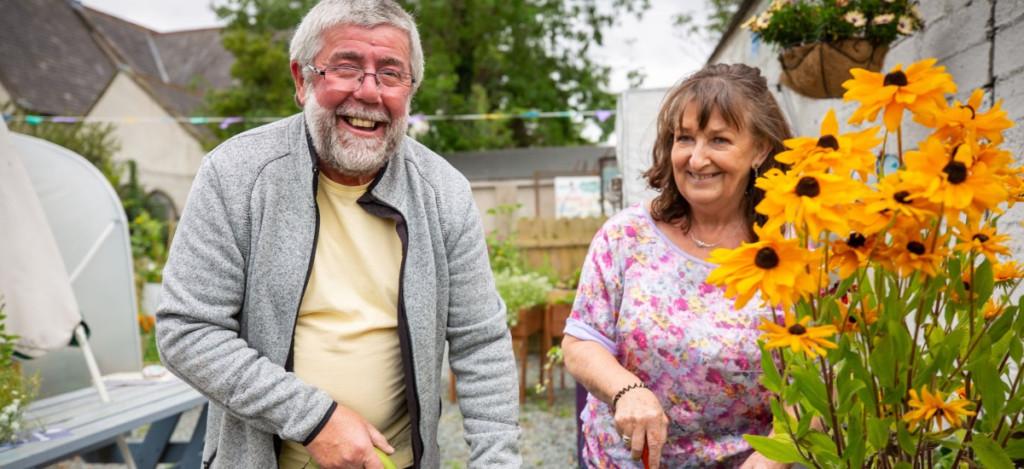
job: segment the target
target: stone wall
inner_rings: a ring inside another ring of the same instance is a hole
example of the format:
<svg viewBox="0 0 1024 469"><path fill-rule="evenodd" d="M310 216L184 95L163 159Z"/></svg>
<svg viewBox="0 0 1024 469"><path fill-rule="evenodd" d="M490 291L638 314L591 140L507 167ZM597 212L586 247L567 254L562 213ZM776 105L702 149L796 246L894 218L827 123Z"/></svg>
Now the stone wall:
<svg viewBox="0 0 1024 469"><path fill-rule="evenodd" d="M901 63L905 65L927 57L935 57L954 76L959 88L955 98L964 101L976 87L986 89L985 111L997 100L1002 100L1002 105L1016 125L1008 133L1004 147L1013 152L1018 164L1024 163L1024 0L922 0L919 5L926 29L893 43L885 61L885 69ZM711 58L710 63L744 63L760 67L797 134L817 134L821 120L829 107L835 108L844 132L850 128L844 121L855 109L855 103L844 103L841 99L819 100L805 98L778 84L780 69L777 59L777 51L754 38L748 30L737 29L724 38L717 55ZM1024 257L1024 204L1019 204L1002 217L1000 230L1011 236L1011 244L1018 258ZM928 133L911 123L905 133L904 148L912 147ZM767 8L770 0L759 0L753 12L761 12ZM897 143L892 138L889 148Z"/></svg>

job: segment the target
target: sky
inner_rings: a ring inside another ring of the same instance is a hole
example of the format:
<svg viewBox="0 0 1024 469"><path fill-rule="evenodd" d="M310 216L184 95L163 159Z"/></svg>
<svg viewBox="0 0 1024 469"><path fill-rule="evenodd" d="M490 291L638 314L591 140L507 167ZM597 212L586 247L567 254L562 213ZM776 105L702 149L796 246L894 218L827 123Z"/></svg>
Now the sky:
<svg viewBox="0 0 1024 469"><path fill-rule="evenodd" d="M699 18L703 17L704 1L652 0L652 5L641 21L630 15L623 16L619 25L607 32L604 45L593 52L593 60L612 67L610 91L619 92L628 88L627 72L639 69L646 77L642 86L646 88L670 87L684 76L700 68L713 48L714 44L681 37L671 24L674 15L688 9ZM132 21L154 30L162 32L218 26L218 19L209 6L212 0L82 0L86 6ZM599 0L607 4L610 0Z"/></svg>

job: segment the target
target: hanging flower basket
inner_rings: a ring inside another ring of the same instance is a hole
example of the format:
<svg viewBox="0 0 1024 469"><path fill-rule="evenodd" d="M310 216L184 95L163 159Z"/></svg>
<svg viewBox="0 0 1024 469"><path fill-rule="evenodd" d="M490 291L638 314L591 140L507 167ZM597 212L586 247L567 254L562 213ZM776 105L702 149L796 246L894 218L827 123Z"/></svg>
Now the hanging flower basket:
<svg viewBox="0 0 1024 469"><path fill-rule="evenodd" d="M845 91L840 84L851 78L850 68L864 68L876 72L881 69L888 49L888 45L878 45L864 39L848 39L835 42L817 42L784 49L779 57L782 70L780 82L802 95L813 98L840 98Z"/></svg>

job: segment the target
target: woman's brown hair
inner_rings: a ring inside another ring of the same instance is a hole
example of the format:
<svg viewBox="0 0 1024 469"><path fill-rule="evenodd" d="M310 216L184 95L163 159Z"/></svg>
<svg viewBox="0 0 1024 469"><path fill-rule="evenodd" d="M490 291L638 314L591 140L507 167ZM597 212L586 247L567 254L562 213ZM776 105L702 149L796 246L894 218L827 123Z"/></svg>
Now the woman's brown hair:
<svg viewBox="0 0 1024 469"><path fill-rule="evenodd" d="M680 124L684 108L691 105L697 108L699 129L704 129L714 111L718 111L726 123L740 131L749 130L757 143L759 152L766 151L768 155L755 172L753 168L748 182L742 209L747 220L751 239L756 239L753 230L754 223L763 224L766 218L753 210L764 196L763 190L754 187L754 177L774 167L783 167L773 156L786 149L782 142L792 136L791 130L759 69L741 64L716 64L707 66L687 78L669 92L663 101L657 119L657 134L654 144L652 165L644 174L650 187L659 192L651 204L651 215L655 220L676 225L687 231L690 227L692 211L689 202L681 195L674 178L671 157L675 134Z"/></svg>

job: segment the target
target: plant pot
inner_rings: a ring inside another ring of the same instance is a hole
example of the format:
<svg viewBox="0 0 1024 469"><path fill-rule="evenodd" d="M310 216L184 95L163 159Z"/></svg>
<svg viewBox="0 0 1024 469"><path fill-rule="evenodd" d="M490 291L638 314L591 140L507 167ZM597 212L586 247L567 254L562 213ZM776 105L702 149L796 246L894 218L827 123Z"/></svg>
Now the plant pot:
<svg viewBox="0 0 1024 469"><path fill-rule="evenodd" d="M821 42L806 44L785 49L779 56L782 71L780 80L783 84L804 96L815 98L841 98L845 90L841 86L843 82L851 78L850 68L862 68L877 72L881 69L889 45L876 45L864 39L848 39L835 42Z"/></svg>

